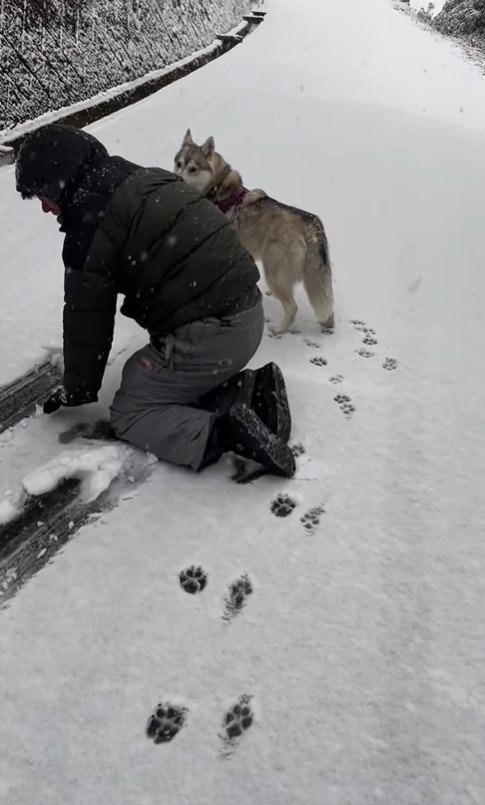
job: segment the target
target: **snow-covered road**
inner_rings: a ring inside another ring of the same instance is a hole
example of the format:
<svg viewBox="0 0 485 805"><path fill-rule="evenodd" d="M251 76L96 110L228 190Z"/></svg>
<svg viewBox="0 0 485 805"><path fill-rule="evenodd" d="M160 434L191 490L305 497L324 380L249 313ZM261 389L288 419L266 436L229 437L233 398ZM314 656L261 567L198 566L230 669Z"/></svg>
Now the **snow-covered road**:
<svg viewBox="0 0 485 805"><path fill-rule="evenodd" d="M278 0L259 30L231 53L150 98L91 127L110 149L140 163L168 166L188 125L198 141L213 133L221 152L241 171L248 186L263 186L271 195L320 214L328 231L334 266L337 322L334 336L321 336L302 295L295 332L277 340L266 336L254 364L276 360L285 370L294 416L293 441L303 446L294 480L264 478L249 486L234 485L225 461L198 476L159 464L135 495L86 528L0 612L0 802L10 805L183 805L244 805L466 805L485 802L484 547L485 392L483 382L485 165L485 79L453 46L419 27L385 0ZM59 342L62 294L61 241L53 221L15 195L11 168L0 169L1 259L0 382L10 381L43 357L42 346ZM0 494L17 487L24 476L59 453L58 434L79 420L79 411L65 411L53 418L36 418L0 437ZM169 745L154 745L144 734L147 718L160 700L187 707L186 725ZM116 387L124 358L143 341L144 334L122 320L101 403L80 416L99 417ZM246 693L256 720L230 749L222 739L224 713ZM253 588L244 609L229 622L223 619L227 586L246 572ZM178 573L195 562L208 573L207 589L194 597L181 590ZM283 491L298 505L287 518L274 517L270 504ZM314 530L306 530L300 518L319 505L326 508ZM347 419L334 397L347 394L356 410ZM264 301L269 319L280 316L276 301Z"/></svg>

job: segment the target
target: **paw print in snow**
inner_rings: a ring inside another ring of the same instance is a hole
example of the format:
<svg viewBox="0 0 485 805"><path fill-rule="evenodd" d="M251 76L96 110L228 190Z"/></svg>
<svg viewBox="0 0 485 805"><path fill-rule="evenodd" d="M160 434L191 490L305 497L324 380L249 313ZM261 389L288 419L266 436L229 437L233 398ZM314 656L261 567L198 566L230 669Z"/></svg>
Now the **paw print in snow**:
<svg viewBox="0 0 485 805"><path fill-rule="evenodd" d="M295 458L296 458L302 455L306 452L304 445L301 443L296 443L290 447L292 453Z"/></svg>
<svg viewBox="0 0 485 805"><path fill-rule="evenodd" d="M329 382L330 382L333 384L339 384L343 382L343 376L339 374L338 374L329 378Z"/></svg>
<svg viewBox="0 0 485 805"><path fill-rule="evenodd" d="M316 342L306 339L305 338L304 343L309 347L317 349L320 348L320 344Z"/></svg>
<svg viewBox="0 0 485 805"><path fill-rule="evenodd" d="M376 332L375 330L367 326L363 320L356 319L350 320L350 322L353 326L356 331L362 332L369 336L375 336Z"/></svg>
<svg viewBox="0 0 485 805"><path fill-rule="evenodd" d="M171 741L178 733L184 725L187 709L186 708L173 706L169 704L158 704L156 709L149 719L146 730L147 737L153 740L155 744L165 743Z"/></svg>
<svg viewBox="0 0 485 805"><path fill-rule="evenodd" d="M391 371L396 369L398 365L398 361L396 359L392 358L386 358L383 364L382 364L384 369Z"/></svg>
<svg viewBox="0 0 485 805"><path fill-rule="evenodd" d="M369 350L363 349L361 349L356 351L358 355L362 357L367 358L373 357L375 353Z"/></svg>
<svg viewBox="0 0 485 805"><path fill-rule="evenodd" d="M245 604L247 598L253 591L252 585L246 573L230 585L226 598L226 608L224 616L224 620L230 620L241 611Z"/></svg>
<svg viewBox="0 0 485 805"><path fill-rule="evenodd" d="M321 516L325 513L325 508L323 504L309 509L300 519L300 521L307 532L313 532L320 523Z"/></svg>
<svg viewBox="0 0 485 805"><path fill-rule="evenodd" d="M286 517L290 515L296 506L296 504L291 498L283 494L279 494L276 498L271 505L271 510L274 515L278 517Z"/></svg>
<svg viewBox="0 0 485 805"><path fill-rule="evenodd" d="M373 335L366 335L366 336L363 340L363 344L370 346L375 345L378 343L376 339Z"/></svg>
<svg viewBox="0 0 485 805"><path fill-rule="evenodd" d="M333 398L338 404L344 414L348 417L355 411L355 407L352 403L351 399L348 395L342 394L338 394Z"/></svg>
<svg viewBox="0 0 485 805"><path fill-rule="evenodd" d="M242 736L244 732L250 728L254 720L254 716L250 704L250 697L246 695L240 697L239 702L229 709L224 718L225 739L233 743L238 738Z"/></svg>
<svg viewBox="0 0 485 805"><path fill-rule="evenodd" d="M180 584L187 593L195 594L204 590L207 584L207 573L199 566L191 566L185 570L181 571L179 575Z"/></svg>
<svg viewBox="0 0 485 805"><path fill-rule="evenodd" d="M327 361L324 357L320 356L316 356L316 357L310 359L310 363L317 366L322 367L327 365Z"/></svg>
<svg viewBox="0 0 485 805"><path fill-rule="evenodd" d="M270 326L267 331L268 337L278 340L282 338L284 334L284 333L279 330L276 328Z"/></svg>

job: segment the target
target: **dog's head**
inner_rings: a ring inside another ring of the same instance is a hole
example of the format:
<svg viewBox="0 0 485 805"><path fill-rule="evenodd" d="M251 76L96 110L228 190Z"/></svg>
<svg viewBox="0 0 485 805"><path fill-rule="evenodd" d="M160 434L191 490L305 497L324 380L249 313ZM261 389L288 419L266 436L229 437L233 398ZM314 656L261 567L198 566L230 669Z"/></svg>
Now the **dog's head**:
<svg viewBox="0 0 485 805"><path fill-rule="evenodd" d="M186 133L180 149L175 157L174 166L174 173L182 177L188 185L202 194L207 194L216 177L215 144L213 137L209 137L203 145L199 146L193 141L189 128Z"/></svg>

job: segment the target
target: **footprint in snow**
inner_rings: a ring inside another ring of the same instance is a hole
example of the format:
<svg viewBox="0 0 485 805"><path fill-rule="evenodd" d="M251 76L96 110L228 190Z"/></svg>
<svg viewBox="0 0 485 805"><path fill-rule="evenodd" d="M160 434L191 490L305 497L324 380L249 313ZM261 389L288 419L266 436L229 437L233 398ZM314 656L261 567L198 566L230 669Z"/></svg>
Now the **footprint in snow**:
<svg viewBox="0 0 485 805"><path fill-rule="evenodd" d="M304 339L304 343L309 347L317 349L320 348L321 345L318 343L314 341L306 339Z"/></svg>
<svg viewBox="0 0 485 805"><path fill-rule="evenodd" d="M254 721L254 714L251 707L251 696L244 695L239 698L238 702L231 707L225 715L223 722L224 733L222 737L227 746L234 746L237 741L252 725Z"/></svg>
<svg viewBox="0 0 485 805"><path fill-rule="evenodd" d="M275 329L270 326L271 327L268 327L267 333L268 337L277 340L281 339L285 333L283 333Z"/></svg>
<svg viewBox="0 0 485 805"><path fill-rule="evenodd" d="M327 361L324 357L320 356L317 356L310 359L310 363L317 366L322 367L326 366L327 365Z"/></svg>
<svg viewBox="0 0 485 805"><path fill-rule="evenodd" d="M321 517L325 512L325 506L322 504L308 510L300 519L300 521L307 532L308 533L313 533L320 523Z"/></svg>
<svg viewBox="0 0 485 805"><path fill-rule="evenodd" d="M293 455L296 458L306 453L305 446L301 443L296 443L292 445L291 444L290 448Z"/></svg>
<svg viewBox="0 0 485 805"><path fill-rule="evenodd" d="M378 341L377 340L373 335L369 334L368 333L363 340L363 344L364 344L368 346L372 346L377 345Z"/></svg>
<svg viewBox="0 0 485 805"><path fill-rule="evenodd" d="M364 333L365 336L362 342L367 345L374 345L378 343L376 337L376 331L372 328L368 327L366 323L362 320L358 319L354 319L349 321L353 326L355 330Z"/></svg>
<svg viewBox="0 0 485 805"><path fill-rule="evenodd" d="M355 407L352 403L351 399L348 395L342 394L338 394L333 398L337 403L344 414L348 417L355 411Z"/></svg>
<svg viewBox="0 0 485 805"><path fill-rule="evenodd" d="M363 332L367 334L375 335L377 331L367 326L366 322L362 320L358 319L353 319L349 321L353 326L356 331Z"/></svg>
<svg viewBox="0 0 485 805"><path fill-rule="evenodd" d="M245 572L229 586L225 599L226 608L223 617L225 621L230 621L241 612L245 605L247 597L252 594L253 590L252 585L247 574Z"/></svg>
<svg viewBox="0 0 485 805"><path fill-rule="evenodd" d="M187 593L194 594L201 592L204 590L207 584L207 574L201 566L194 566L194 565L180 572L179 576L179 580L182 587Z"/></svg>
<svg viewBox="0 0 485 805"><path fill-rule="evenodd" d="M274 515L278 517L286 517L290 515L295 508L296 504L288 495L284 494L279 494L271 504L271 510Z"/></svg>
<svg viewBox="0 0 485 805"><path fill-rule="evenodd" d="M358 319L349 320L354 327L354 329L364 333L363 345L368 346L373 346L377 345L378 341L376 337L376 331L366 325L364 321ZM385 358L385 359L382 365L384 369L390 371L394 370L398 367L398 363L397 359L391 358ZM368 358L373 357L375 353L367 349L361 349L355 351L362 357Z"/></svg>
<svg viewBox="0 0 485 805"><path fill-rule="evenodd" d="M171 741L179 732L185 724L187 709L183 707L179 707L166 703L163 704L159 703L153 714L150 717L146 729L146 734L148 738L152 739L155 744L166 743Z"/></svg>
<svg viewBox="0 0 485 805"><path fill-rule="evenodd" d="M339 384L343 382L344 378L342 375L338 374L329 378L329 382L333 384Z"/></svg>

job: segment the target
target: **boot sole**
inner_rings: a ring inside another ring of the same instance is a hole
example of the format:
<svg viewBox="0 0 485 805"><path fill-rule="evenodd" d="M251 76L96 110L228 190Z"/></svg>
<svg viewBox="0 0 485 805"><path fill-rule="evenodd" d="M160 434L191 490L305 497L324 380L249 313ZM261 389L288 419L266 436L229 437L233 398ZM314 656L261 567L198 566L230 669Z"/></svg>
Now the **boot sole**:
<svg viewBox="0 0 485 805"><path fill-rule="evenodd" d="M292 424L288 401L285 381L280 369L275 363L271 363L256 372L257 377L255 387L256 395L259 383L262 383L262 398L264 401L264 389L269 379L271 386L274 390L271 394L272 398L270 404L274 406L276 423L274 432L283 441L287 443L290 437Z"/></svg>
<svg viewBox="0 0 485 805"><path fill-rule="evenodd" d="M228 413L234 424L234 430L238 427L239 433L235 434L233 451L246 458L251 459L261 464L274 474L285 477L293 477L296 468L295 461L292 453L287 444L271 432L262 422L254 411L243 404L235 404ZM251 446L245 444L245 440L240 437L247 434L255 444Z"/></svg>

